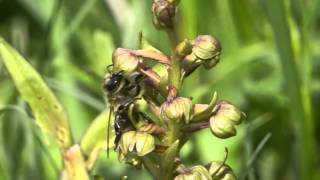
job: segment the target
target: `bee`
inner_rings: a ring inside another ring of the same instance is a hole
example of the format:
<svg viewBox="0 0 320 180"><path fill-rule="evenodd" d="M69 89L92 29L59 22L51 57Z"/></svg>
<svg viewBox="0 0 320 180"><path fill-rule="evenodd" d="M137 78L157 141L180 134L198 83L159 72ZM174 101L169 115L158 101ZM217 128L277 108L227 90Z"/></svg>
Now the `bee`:
<svg viewBox="0 0 320 180"><path fill-rule="evenodd" d="M113 64L107 67L108 73L104 79L103 89L104 89L108 103L110 107L107 130L107 143L109 147L109 135L111 119L111 115L114 114L115 119L114 122L114 127L116 136L114 143L116 149L123 133L129 129L134 129L134 127L128 116L129 111L130 107L135 105L134 102L142 96L143 92L143 85L144 75L138 73L134 73L128 77L124 75L123 71L113 72ZM141 119L138 117L149 120L145 115L136 108L134 108L135 112L139 117L136 116L135 119ZM109 155L109 148L107 151L107 155Z"/></svg>

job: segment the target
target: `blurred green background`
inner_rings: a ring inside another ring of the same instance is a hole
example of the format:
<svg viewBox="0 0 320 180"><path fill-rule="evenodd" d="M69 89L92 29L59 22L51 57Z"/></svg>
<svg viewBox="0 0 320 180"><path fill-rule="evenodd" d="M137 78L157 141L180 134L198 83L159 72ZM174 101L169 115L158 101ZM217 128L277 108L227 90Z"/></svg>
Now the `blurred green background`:
<svg viewBox="0 0 320 180"><path fill-rule="evenodd" d="M320 142L320 27L320 0L181 0L176 22L180 37L193 39L198 35L209 34L219 38L223 49L220 63L213 70L198 69L184 84L183 95L194 97L194 102L205 103L216 89L220 99L231 101L248 115L241 126L236 137L224 140L213 137L209 130L199 131L183 149L181 154L186 165L205 164L213 160L222 160L225 146L229 148L229 157L227 163L232 166L239 179L262 180L320 179L320 159L318 155ZM140 31L157 47L167 53L170 53L169 42L165 33L155 29L152 24L151 5L153 0L0 0L0 35L13 45L42 75L57 95L69 114L74 139L78 142L91 121L105 108L101 85L106 66L111 63L111 55L115 47L138 48L138 35ZM57 147L49 143L34 123L31 111L20 97L7 71L0 60L0 179L59 179L62 165ZM132 179L152 179L146 172L132 169L128 165L119 164L115 152L110 159L106 159L106 152L102 154L92 174L99 174L111 179L118 179L125 175Z"/></svg>

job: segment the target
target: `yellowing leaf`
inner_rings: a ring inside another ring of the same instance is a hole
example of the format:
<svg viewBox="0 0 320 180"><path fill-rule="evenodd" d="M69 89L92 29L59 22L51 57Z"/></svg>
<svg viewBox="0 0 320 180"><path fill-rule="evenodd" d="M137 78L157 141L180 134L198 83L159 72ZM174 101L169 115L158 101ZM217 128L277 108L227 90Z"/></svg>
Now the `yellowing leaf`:
<svg viewBox="0 0 320 180"><path fill-rule="evenodd" d="M58 101L53 93L48 87L43 80L40 75L21 55L4 40L0 37L0 58L2 59L23 99L30 105L36 119L36 123L44 132L49 134L54 137L56 141L62 149L66 149L71 146L72 141L68 121L67 116L64 110Z"/></svg>

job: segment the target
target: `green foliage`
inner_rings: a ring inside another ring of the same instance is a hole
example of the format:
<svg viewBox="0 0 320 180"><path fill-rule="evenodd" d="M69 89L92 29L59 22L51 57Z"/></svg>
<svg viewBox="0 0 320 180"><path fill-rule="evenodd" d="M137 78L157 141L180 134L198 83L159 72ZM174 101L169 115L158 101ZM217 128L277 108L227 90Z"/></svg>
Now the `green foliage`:
<svg viewBox="0 0 320 180"><path fill-rule="evenodd" d="M209 163L209 159L219 159L226 146L230 151L227 163L234 169L237 176L246 179L290 179L301 176L319 179L320 175L319 159L312 155L319 147L320 89L319 62L319 32L320 0L307 1L247 0L230 1L206 0L191 1L180 1L178 30L181 35L180 40L184 38L194 39L198 34L212 34L221 41L222 47L221 61L215 70L203 73L202 69L184 83L182 94L192 95L194 102L209 102L211 96L208 92L219 91L219 98L230 100L249 116L236 137L223 141L213 138L208 130L199 132L183 149L182 155L187 164L191 166L200 161L204 164ZM151 0L112 0L123 3L115 6L103 1L64 0L49 0L41 1L21 0L17 1L1 0L0 5L0 35L24 56L48 83L49 87L54 90L56 95L68 114L72 135L76 142L81 142L81 147L90 144L86 151L88 155L103 143L102 136L92 138L96 132L86 134L92 119L101 113L103 102L101 85L105 67L111 63L111 53L114 48L120 46L137 49L139 30L143 31L146 38L158 48L169 52L169 43L164 32L154 32L151 16ZM0 179L58 179L62 168L61 155L56 147L44 136L34 124L35 106L31 107L34 113L23 103L10 78L4 64L0 60L0 107L1 111L0 118ZM100 174L109 179L118 179L126 175L131 179L152 179L148 175L119 164L115 154L112 149L108 160L104 151L99 155L97 163L92 170L93 175ZM1 52L11 59L22 59L1 40ZM256 148L268 133L273 134L256 155ZM103 131L105 118L98 123L99 129ZM37 83L29 86L43 86ZM52 109L48 105L41 108ZM28 95L32 99L38 96ZM310 157L315 162L311 165ZM56 122L50 119L47 123ZM40 88L38 93L44 93ZM17 107L9 110L11 106Z"/></svg>
<svg viewBox="0 0 320 180"><path fill-rule="evenodd" d="M63 150L67 149L72 143L67 117L65 112L61 105L58 101L54 95L44 82L39 74L32 68L30 64L9 45L0 37L0 56L7 68L13 79L13 80L23 99L30 105L35 117L37 125L45 132L53 136L61 148Z"/></svg>

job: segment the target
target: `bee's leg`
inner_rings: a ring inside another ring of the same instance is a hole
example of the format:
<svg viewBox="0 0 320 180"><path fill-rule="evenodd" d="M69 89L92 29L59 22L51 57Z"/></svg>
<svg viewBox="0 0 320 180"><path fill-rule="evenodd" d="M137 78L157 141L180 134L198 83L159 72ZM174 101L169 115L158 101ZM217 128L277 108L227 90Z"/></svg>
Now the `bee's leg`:
<svg viewBox="0 0 320 180"><path fill-rule="evenodd" d="M143 113L140 111L137 113L141 116L145 123L152 123L153 122L151 118L147 115Z"/></svg>
<svg viewBox="0 0 320 180"><path fill-rule="evenodd" d="M137 84L133 84L135 85L131 85L125 88L124 91L125 94L131 97L138 97L141 91L141 87Z"/></svg>
<svg viewBox="0 0 320 180"><path fill-rule="evenodd" d="M138 74L134 79L135 83L139 84L141 82L145 79L146 79L146 76L142 74Z"/></svg>
<svg viewBox="0 0 320 180"><path fill-rule="evenodd" d="M115 146L115 150L116 149L121 138L122 133L121 132L121 128L122 128L120 123L121 123L119 119L119 116L116 116L115 123L114 122L115 136L116 134L114 142Z"/></svg>

